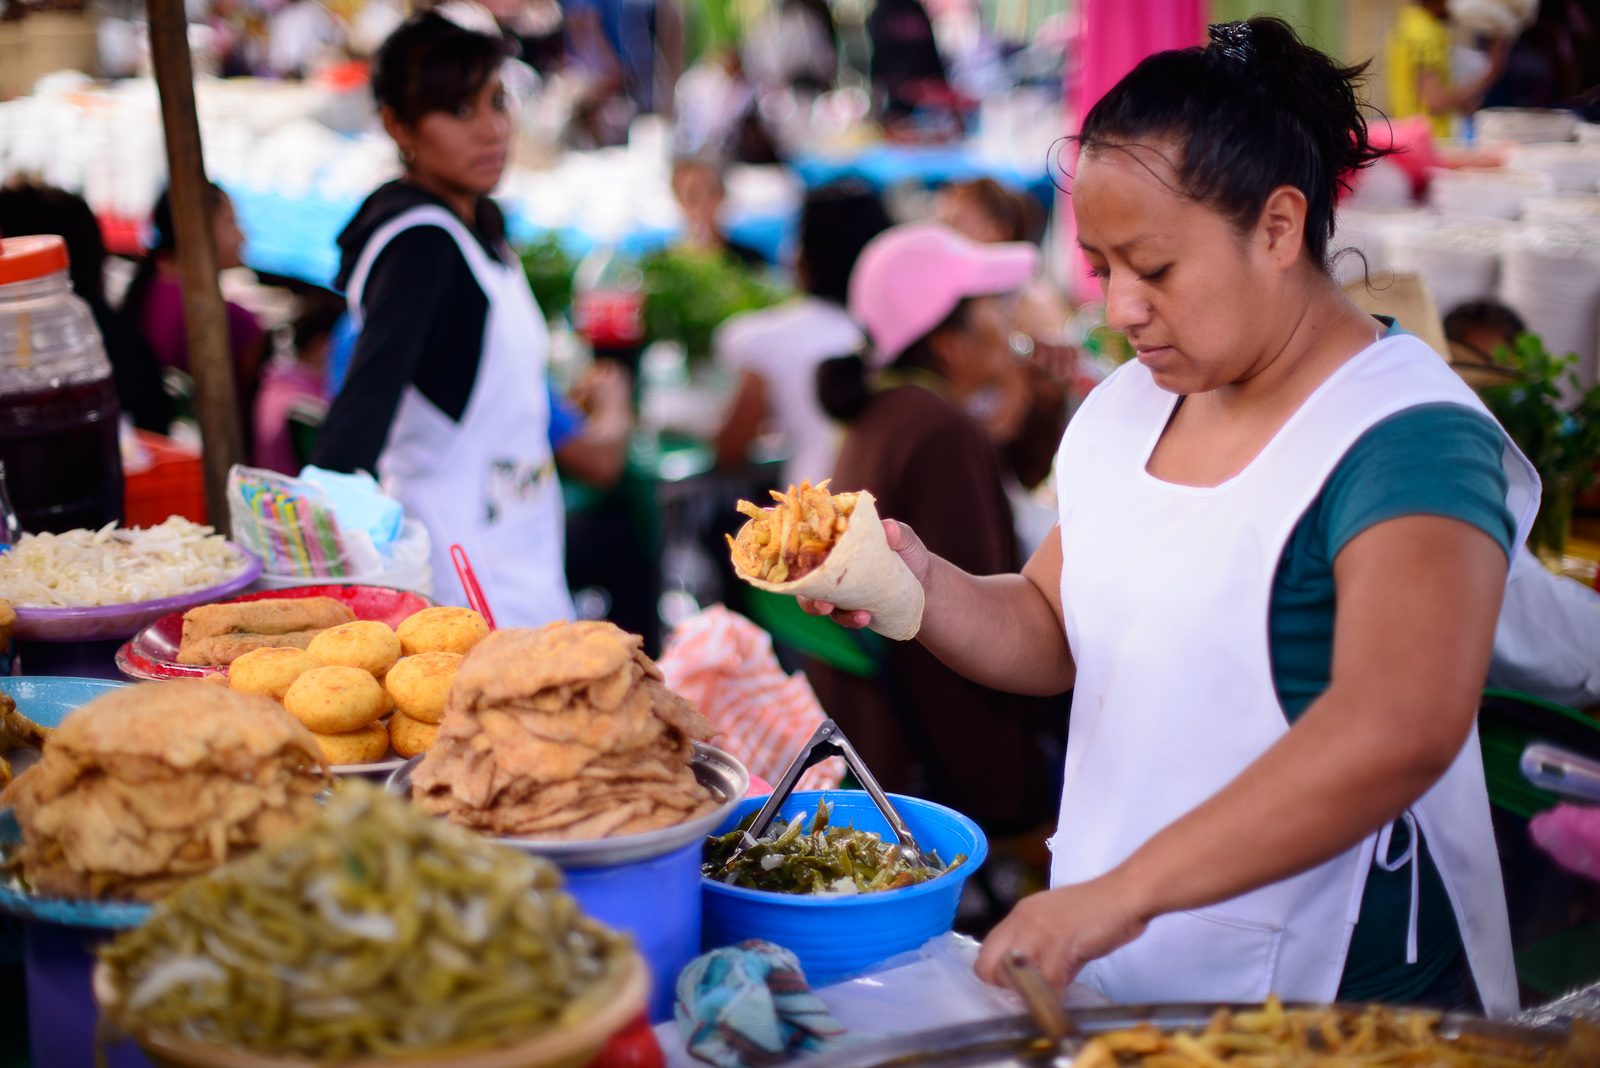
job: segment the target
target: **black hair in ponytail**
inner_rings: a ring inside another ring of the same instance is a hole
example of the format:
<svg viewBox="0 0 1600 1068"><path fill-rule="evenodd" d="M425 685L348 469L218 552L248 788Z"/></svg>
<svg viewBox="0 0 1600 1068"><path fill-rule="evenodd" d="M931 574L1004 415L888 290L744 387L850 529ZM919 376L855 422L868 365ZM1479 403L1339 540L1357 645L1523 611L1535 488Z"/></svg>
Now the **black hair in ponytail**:
<svg viewBox="0 0 1600 1068"><path fill-rule="evenodd" d="M823 361L818 367L816 377L819 404L831 418L846 423L854 421L866 408L872 397L865 362L861 354L856 353ZM892 369L902 371L923 370L939 374L939 361L930 343L930 338L943 331L952 329L966 330L972 298L962 298L943 321L922 337L908 345L891 364Z"/></svg>
<svg viewBox="0 0 1600 1068"><path fill-rule="evenodd" d="M1123 148L1154 140L1169 140L1178 147L1177 176L1182 192L1226 215L1243 231L1254 226L1272 190L1287 184L1299 189L1309 202L1304 241L1313 263L1325 268L1338 194L1353 172L1369 165L1385 154L1371 145L1355 87L1368 64L1345 67L1300 40L1286 21L1259 15L1251 20L1210 26L1210 45L1162 52L1146 58L1090 109L1077 140L1084 151Z"/></svg>

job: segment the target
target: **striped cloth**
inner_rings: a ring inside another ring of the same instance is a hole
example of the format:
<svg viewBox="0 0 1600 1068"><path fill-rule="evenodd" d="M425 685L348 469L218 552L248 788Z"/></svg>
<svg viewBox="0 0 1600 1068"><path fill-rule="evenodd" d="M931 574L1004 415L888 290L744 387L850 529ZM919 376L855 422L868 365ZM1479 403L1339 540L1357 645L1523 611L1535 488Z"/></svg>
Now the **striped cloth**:
<svg viewBox="0 0 1600 1068"><path fill-rule="evenodd" d="M786 676L772 649L770 635L750 620L717 604L684 619L673 631L658 662L668 687L693 703L725 737L721 744L756 776L775 784L805 743L826 717L803 672ZM842 757L832 757L811 768L801 777L796 789L817 790L837 788L846 770Z"/></svg>
<svg viewBox="0 0 1600 1068"><path fill-rule="evenodd" d="M676 986L675 1019L691 1056L721 1068L769 1068L803 1056L827 1052L849 1043L851 1037L808 986L797 957L787 949L762 940L748 940L736 946L717 949L690 962L679 975Z"/></svg>

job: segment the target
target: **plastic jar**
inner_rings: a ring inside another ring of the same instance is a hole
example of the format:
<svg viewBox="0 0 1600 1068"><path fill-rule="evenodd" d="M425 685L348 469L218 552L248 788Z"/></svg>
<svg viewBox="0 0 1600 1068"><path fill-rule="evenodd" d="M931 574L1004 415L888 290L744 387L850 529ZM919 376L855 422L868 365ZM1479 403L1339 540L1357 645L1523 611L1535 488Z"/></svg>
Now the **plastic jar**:
<svg viewBox="0 0 1600 1068"><path fill-rule="evenodd" d="M0 449L9 491L22 529L33 532L96 528L123 516L123 484L118 439L118 404L109 360L89 306L70 289L67 248L59 235L39 235L0 239Z"/></svg>

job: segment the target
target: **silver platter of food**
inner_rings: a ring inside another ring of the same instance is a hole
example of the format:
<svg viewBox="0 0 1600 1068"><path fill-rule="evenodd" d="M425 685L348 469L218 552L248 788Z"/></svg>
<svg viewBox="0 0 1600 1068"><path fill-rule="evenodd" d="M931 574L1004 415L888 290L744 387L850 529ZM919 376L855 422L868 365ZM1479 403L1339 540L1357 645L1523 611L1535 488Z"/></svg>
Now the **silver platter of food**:
<svg viewBox="0 0 1600 1068"><path fill-rule="evenodd" d="M1375 1005L1281 1005L1273 1001L1264 1006L1187 1003L1112 1006L1072 1011L1073 1030L1058 1045L1042 1037L1039 1024L1029 1015L1005 1017L878 1039L807 1060L808 1068L871 1068L892 1063L902 1068L965 1068L1071 1064L1080 1068L1248 1068L1267 1063L1304 1068L1346 1068L1355 1063L1377 1068L1432 1065L1460 1068L1578 1068L1595 1063L1595 1028L1583 1034L1552 1027L1534 1027L1461 1014Z"/></svg>
<svg viewBox="0 0 1600 1068"><path fill-rule="evenodd" d="M714 810L679 824L642 833L586 840L551 840L528 836L503 836L497 841L548 858L564 867L594 867L614 865L667 854L693 843L700 843L726 821L749 790L750 772L733 756L704 742L694 741L690 764L697 782L721 800ZM411 796L411 773L424 757L416 756L391 773L386 785L390 791L407 798Z"/></svg>

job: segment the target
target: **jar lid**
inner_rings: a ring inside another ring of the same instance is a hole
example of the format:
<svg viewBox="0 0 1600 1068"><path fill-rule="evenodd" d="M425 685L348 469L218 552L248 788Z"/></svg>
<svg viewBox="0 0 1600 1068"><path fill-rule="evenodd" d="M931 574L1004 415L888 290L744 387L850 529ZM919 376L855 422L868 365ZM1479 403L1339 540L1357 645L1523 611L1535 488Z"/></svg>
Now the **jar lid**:
<svg viewBox="0 0 1600 1068"><path fill-rule="evenodd" d="M0 285L32 280L68 268L69 260L63 237L56 235L27 235L0 239Z"/></svg>

